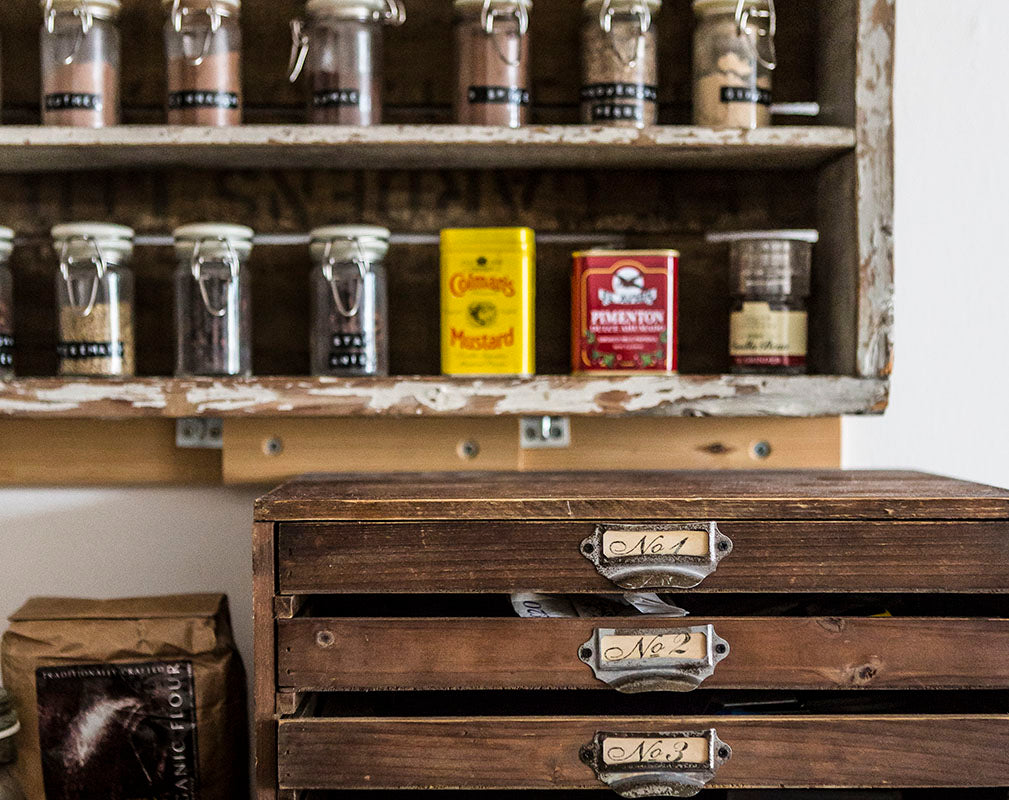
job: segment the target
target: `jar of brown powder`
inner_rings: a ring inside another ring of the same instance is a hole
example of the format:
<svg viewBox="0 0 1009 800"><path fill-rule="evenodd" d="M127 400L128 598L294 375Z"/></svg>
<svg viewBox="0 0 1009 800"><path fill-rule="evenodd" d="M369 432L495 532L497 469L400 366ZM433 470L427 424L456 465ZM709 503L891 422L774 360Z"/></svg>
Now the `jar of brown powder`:
<svg viewBox="0 0 1009 800"><path fill-rule="evenodd" d="M58 225L52 229L53 244L59 258L59 267L56 278L59 375L130 377L135 372L134 327L134 284L132 272L126 267L133 251L133 230L125 226L87 222Z"/></svg>
<svg viewBox="0 0 1009 800"><path fill-rule="evenodd" d="M657 34L654 18L661 8L661 0L583 0L581 118L583 123L641 127L656 124L658 83Z"/></svg>
<svg viewBox="0 0 1009 800"><path fill-rule="evenodd" d="M120 73L120 35L116 22L120 9L120 0L42 0L43 22L40 38L41 78L41 111L43 125L90 127L95 128L118 124L120 118L119 97Z"/></svg>
<svg viewBox="0 0 1009 800"><path fill-rule="evenodd" d="M455 99L455 117L458 124L518 127L527 123L530 104L529 77L529 18L533 0L454 0L457 64L457 89Z"/></svg>
<svg viewBox="0 0 1009 800"><path fill-rule="evenodd" d="M8 263L13 246L13 231L5 227L0 227L0 380L12 378L14 374L13 301L13 279Z"/></svg>
<svg viewBox="0 0 1009 800"><path fill-rule="evenodd" d="M400 25L405 21L405 10L400 0L307 0L307 22L292 20L292 49L289 73L291 81L295 81L303 70L308 74L310 89L308 116L309 122L323 124L370 125L381 123L382 100L383 26L387 24Z"/></svg>
<svg viewBox="0 0 1009 800"><path fill-rule="evenodd" d="M242 101L240 0L162 0L169 14L164 30L167 71L167 120L169 124L218 126L237 125L242 122Z"/></svg>
<svg viewBox="0 0 1009 800"><path fill-rule="evenodd" d="M772 75L776 65L775 45L776 19L774 0L694 0L693 6L697 21L694 38L693 93L693 118L696 125L720 128L754 128L769 125L771 121Z"/></svg>

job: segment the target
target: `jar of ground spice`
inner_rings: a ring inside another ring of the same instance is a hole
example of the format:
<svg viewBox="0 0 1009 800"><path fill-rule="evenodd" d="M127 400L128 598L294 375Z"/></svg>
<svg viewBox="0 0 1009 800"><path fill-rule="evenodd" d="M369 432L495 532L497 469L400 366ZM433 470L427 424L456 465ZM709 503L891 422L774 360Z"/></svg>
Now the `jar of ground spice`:
<svg viewBox="0 0 1009 800"><path fill-rule="evenodd" d="M13 378L14 372L13 302L13 283L12 276L8 263L13 246L13 231L5 227L0 227L0 380Z"/></svg>
<svg viewBox="0 0 1009 800"><path fill-rule="evenodd" d="M308 116L309 122L323 124L371 125L381 123L382 101L383 28L386 24L401 25L405 20L405 10L400 0L307 0L307 22L292 21L292 49L289 75L293 83L303 71L307 72L310 85Z"/></svg>
<svg viewBox="0 0 1009 800"><path fill-rule="evenodd" d="M694 37L693 91L694 124L719 128L753 128L770 125L771 121L772 75L776 65L775 45L776 19L774 0L694 0L693 6L697 21Z"/></svg>
<svg viewBox="0 0 1009 800"><path fill-rule="evenodd" d="M134 298L134 278L127 266L133 251L133 230L125 226L88 222L58 225L52 229L52 240L60 262L56 282L58 322L58 370L60 375L85 376L131 376L135 373Z"/></svg>
<svg viewBox="0 0 1009 800"><path fill-rule="evenodd" d="M633 126L654 125L658 120L657 106L658 76L657 53L657 33L654 16L661 9L661 0L585 0L583 4L581 116L582 123Z"/></svg>
<svg viewBox="0 0 1009 800"><path fill-rule="evenodd" d="M118 124L120 118L119 97L120 75L120 34L116 23L120 10L120 0L42 0L43 22L40 38L41 74L41 116L44 125L88 127L95 128Z"/></svg>
<svg viewBox="0 0 1009 800"><path fill-rule="evenodd" d="M457 64L457 88L454 105L456 122L460 124L518 127L527 123L530 104L529 77L529 19L533 0L454 0Z"/></svg>
<svg viewBox="0 0 1009 800"><path fill-rule="evenodd" d="M314 266L311 274L312 318L311 360L313 375L366 376L388 374L388 337L386 272L384 260L389 248L390 231L385 228L365 225L336 225L312 230L310 250Z"/></svg>
<svg viewBox="0 0 1009 800"><path fill-rule="evenodd" d="M777 231L751 231L711 234L707 237L712 243L730 243L732 307L730 321L730 356L733 373L801 374L807 371L807 300L809 296L812 247L819 238L816 230L781 230Z"/></svg>
<svg viewBox="0 0 1009 800"><path fill-rule="evenodd" d="M253 230L245 226L219 223L184 225L173 232L178 265L175 275L176 331L177 347L176 374L180 376L248 376L252 374L251 307L250 277L247 263L252 250Z"/></svg>
<svg viewBox="0 0 1009 800"><path fill-rule="evenodd" d="M218 126L239 125L242 120L242 100L240 0L162 0L169 14L164 30L167 71L167 120L169 124Z"/></svg>

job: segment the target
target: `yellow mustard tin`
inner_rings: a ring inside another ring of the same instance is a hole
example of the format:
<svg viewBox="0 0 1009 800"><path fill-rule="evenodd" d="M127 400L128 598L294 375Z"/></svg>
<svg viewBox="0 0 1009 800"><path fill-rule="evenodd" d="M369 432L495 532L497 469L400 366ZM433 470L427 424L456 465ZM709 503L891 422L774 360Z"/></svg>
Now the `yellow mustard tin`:
<svg viewBox="0 0 1009 800"><path fill-rule="evenodd" d="M535 232L528 228L473 228L469 229L446 229L441 232L441 353L442 373L448 375L531 375L535 373Z"/></svg>

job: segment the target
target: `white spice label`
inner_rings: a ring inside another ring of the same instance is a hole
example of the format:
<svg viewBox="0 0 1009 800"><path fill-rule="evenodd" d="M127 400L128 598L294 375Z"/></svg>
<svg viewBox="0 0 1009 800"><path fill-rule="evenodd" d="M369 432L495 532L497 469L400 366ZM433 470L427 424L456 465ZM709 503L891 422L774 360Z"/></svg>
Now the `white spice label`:
<svg viewBox="0 0 1009 800"><path fill-rule="evenodd" d="M734 366L801 366L806 363L807 349L807 328L808 320L806 311L774 310L768 302L744 302L741 310L732 312L730 322L730 355Z"/></svg>

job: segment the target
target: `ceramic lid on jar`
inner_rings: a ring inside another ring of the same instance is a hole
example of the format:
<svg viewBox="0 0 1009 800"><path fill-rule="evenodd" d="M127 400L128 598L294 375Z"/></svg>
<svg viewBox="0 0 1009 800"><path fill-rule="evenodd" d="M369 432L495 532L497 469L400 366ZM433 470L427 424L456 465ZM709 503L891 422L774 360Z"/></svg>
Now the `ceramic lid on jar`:
<svg viewBox="0 0 1009 800"><path fill-rule="evenodd" d="M819 236L818 231L811 229L783 229L781 230L758 230L727 232L714 232L706 234L706 241L713 243L729 243L743 241L796 241L812 243L818 242Z"/></svg>
<svg viewBox="0 0 1009 800"><path fill-rule="evenodd" d="M121 8L121 0L50 0L41 0L40 5L45 14L50 8L54 13L72 13L81 8L85 8L95 17L106 19L114 19L119 15Z"/></svg>
<svg viewBox="0 0 1009 800"><path fill-rule="evenodd" d="M181 7L186 10L199 11L208 11L213 3L218 11L223 14L234 13L240 11L241 5L241 0L182 0ZM174 4L174 0L162 0L163 5L170 10Z"/></svg>
<svg viewBox="0 0 1009 800"><path fill-rule="evenodd" d="M105 258L117 262L129 257L133 251L133 228L116 224L97 222L81 222L55 225L50 232L57 251L62 250L64 243L68 242L68 254L76 260L93 258L97 256L95 242Z"/></svg>
<svg viewBox="0 0 1009 800"><path fill-rule="evenodd" d="M310 252L313 259L320 262L325 258L327 244L330 248L329 256L337 261L352 261L360 256L358 249L358 242L366 258L372 261L382 261L387 254L389 246L390 231L385 227L366 225L333 225L313 229L310 234Z"/></svg>
<svg viewBox="0 0 1009 800"><path fill-rule="evenodd" d="M200 243L200 254L207 258L224 256L228 253L228 243L238 256L245 258L252 252L254 232L252 228L237 224L213 222L182 225L173 231L176 252L179 257L192 257L198 242Z"/></svg>
<svg viewBox="0 0 1009 800"><path fill-rule="evenodd" d="M481 10L484 4L484 0L454 0L454 7L459 10ZM532 0L492 0L491 5L496 6L508 5L515 6L523 6L527 9L531 9L533 4Z"/></svg>
<svg viewBox="0 0 1009 800"><path fill-rule="evenodd" d="M388 10L388 0L308 0L306 7L307 15L313 17L337 17L346 19L371 20L382 18Z"/></svg>
<svg viewBox="0 0 1009 800"><path fill-rule="evenodd" d="M652 13L657 13L660 9L662 4L662 0L611 0L611 7L614 13L633 13L637 7L643 4L647 5L648 10ZM588 13L600 13L604 4L605 0L583 0L582 9Z"/></svg>
<svg viewBox="0 0 1009 800"><path fill-rule="evenodd" d="M734 14L738 5L738 0L693 0L693 5L694 13L698 15L717 14ZM768 9L768 0L745 0L747 6Z"/></svg>
<svg viewBox="0 0 1009 800"><path fill-rule="evenodd" d="M11 229L6 227L0 226L0 259L6 260L12 251L13 245L14 231Z"/></svg>

